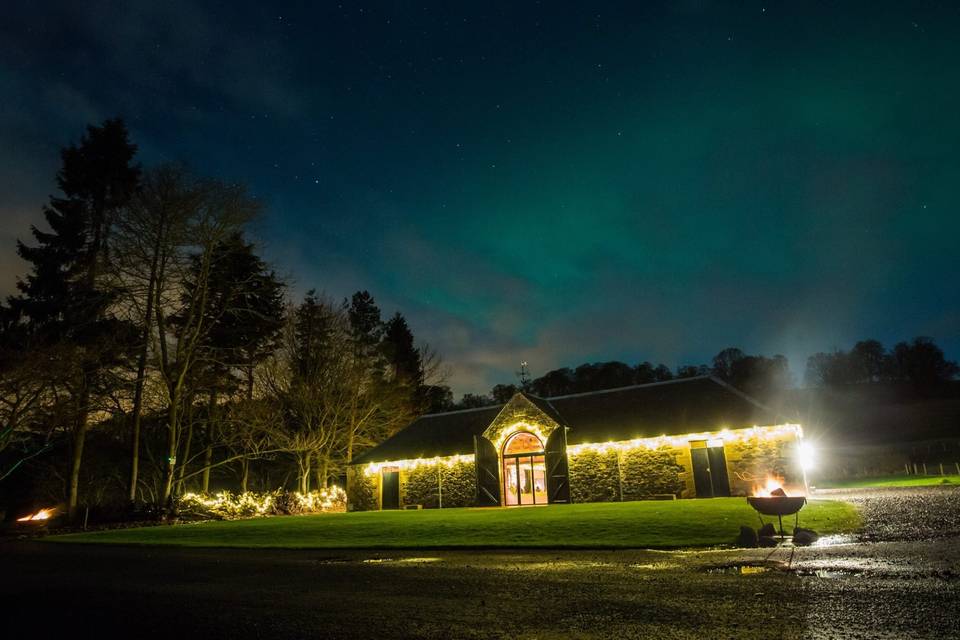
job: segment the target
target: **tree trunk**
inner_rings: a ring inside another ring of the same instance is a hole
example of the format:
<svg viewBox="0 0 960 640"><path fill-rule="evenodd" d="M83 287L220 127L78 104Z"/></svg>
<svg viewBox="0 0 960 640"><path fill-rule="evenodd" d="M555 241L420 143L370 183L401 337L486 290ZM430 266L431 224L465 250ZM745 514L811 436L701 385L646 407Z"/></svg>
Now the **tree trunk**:
<svg viewBox="0 0 960 640"><path fill-rule="evenodd" d="M177 486L177 493L179 494L183 493L184 488L183 484L187 463L190 458L193 429L193 420L191 416L188 420L187 432L185 442L185 446L183 456L183 461L179 468Z"/></svg>
<svg viewBox="0 0 960 640"><path fill-rule="evenodd" d="M305 494L309 492L310 488L311 458L313 454L307 453L300 458L300 492Z"/></svg>
<svg viewBox="0 0 960 640"><path fill-rule="evenodd" d="M241 492L247 492L249 476L250 466L250 460L245 458L241 460Z"/></svg>
<svg viewBox="0 0 960 640"><path fill-rule="evenodd" d="M146 306L143 331L141 337L143 344L138 357L136 384L132 415L131 471L129 489L129 502L135 503L138 481L140 436L143 394L145 383L145 376L149 347L150 330L152 325L155 283L157 275L161 242L163 235L164 213L162 210L149 275Z"/></svg>
<svg viewBox="0 0 960 640"><path fill-rule="evenodd" d="M209 493L209 487L210 475L212 460L212 447L208 444L204 453L204 467L202 477L202 493Z"/></svg>
<svg viewBox="0 0 960 640"><path fill-rule="evenodd" d="M172 504L173 484L175 475L176 463L176 458L178 443L177 433L179 416L178 414L179 394L173 391L171 398L168 414L168 425L167 467L165 475L164 491L162 497L162 502L168 509Z"/></svg>
<svg viewBox="0 0 960 640"><path fill-rule="evenodd" d="M328 487L329 479L329 454L323 456L321 468L321 473L320 488L326 489Z"/></svg>
<svg viewBox="0 0 960 640"><path fill-rule="evenodd" d="M212 460L212 452L213 432L216 419L217 409L217 393L216 389L211 389L209 396L209 401L207 415L205 434L206 447L204 453L204 468L202 476L202 489L203 493L207 493L209 489L210 472Z"/></svg>
<svg viewBox="0 0 960 640"><path fill-rule="evenodd" d="M69 481L68 506L68 518L73 521L77 512L79 488L79 478L88 420L89 404L89 390L85 381L79 394L78 410L75 419L71 469Z"/></svg>

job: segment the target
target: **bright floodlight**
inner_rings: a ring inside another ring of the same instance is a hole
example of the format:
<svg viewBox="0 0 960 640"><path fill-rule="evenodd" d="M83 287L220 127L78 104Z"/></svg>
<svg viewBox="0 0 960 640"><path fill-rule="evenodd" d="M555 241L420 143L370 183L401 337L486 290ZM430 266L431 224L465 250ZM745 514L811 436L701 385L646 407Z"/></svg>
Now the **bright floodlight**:
<svg viewBox="0 0 960 640"><path fill-rule="evenodd" d="M800 442L798 450L799 461L804 471L808 471L814 468L815 464L815 451L812 445L807 442Z"/></svg>

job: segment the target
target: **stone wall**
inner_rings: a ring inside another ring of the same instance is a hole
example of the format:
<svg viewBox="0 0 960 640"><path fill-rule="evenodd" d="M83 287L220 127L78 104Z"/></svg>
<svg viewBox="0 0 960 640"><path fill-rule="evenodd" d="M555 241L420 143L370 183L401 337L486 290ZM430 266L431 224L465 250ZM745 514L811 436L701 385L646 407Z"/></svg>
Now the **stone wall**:
<svg viewBox="0 0 960 640"><path fill-rule="evenodd" d="M488 439L499 449L506 437L519 430L530 431L540 439L544 445L548 436L559 426L555 421L525 398L518 394L513 397L509 403L505 405L499 414L484 432L483 436Z"/></svg>
<svg viewBox="0 0 960 640"><path fill-rule="evenodd" d="M799 488L803 486L803 473L796 462L794 453L797 442L796 436L792 434L786 434L774 439L762 439L758 438L738 441L726 444L725 453L732 495L741 496L751 495L755 486L762 486L768 476L782 478L789 492L791 486Z"/></svg>

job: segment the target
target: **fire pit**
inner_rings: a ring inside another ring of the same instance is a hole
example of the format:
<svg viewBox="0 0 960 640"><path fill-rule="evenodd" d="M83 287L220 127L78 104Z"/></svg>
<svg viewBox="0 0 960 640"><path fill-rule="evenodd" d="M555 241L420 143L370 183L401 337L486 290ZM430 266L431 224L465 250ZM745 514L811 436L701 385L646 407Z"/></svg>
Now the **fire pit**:
<svg viewBox="0 0 960 640"><path fill-rule="evenodd" d="M769 495L757 495L746 497L749 505L760 514L770 516L777 516L779 523L779 531L781 539L785 537L782 520L783 516L795 515L795 529L798 525L799 521L798 511L806 504L807 499L803 496L788 496L781 487L777 487L768 491Z"/></svg>

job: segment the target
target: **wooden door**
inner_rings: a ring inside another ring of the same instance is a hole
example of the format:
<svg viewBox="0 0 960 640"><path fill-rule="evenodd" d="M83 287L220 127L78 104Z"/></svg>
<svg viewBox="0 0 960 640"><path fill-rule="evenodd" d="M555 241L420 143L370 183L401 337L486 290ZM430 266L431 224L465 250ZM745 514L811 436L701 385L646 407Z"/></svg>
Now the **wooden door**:
<svg viewBox="0 0 960 640"><path fill-rule="evenodd" d="M492 442L483 436L474 436L476 485L476 506L500 506L500 463L498 454Z"/></svg>
<svg viewBox="0 0 960 640"><path fill-rule="evenodd" d="M709 469L713 496L718 497L726 497L730 496L730 488L727 470L724 450L724 446L715 446L707 448L709 460Z"/></svg>
<svg viewBox="0 0 960 640"><path fill-rule="evenodd" d="M691 453L696 496L699 498L706 498L713 497L713 488L710 473L710 462L708 450L704 443L691 442Z"/></svg>
<svg viewBox="0 0 960 640"><path fill-rule="evenodd" d="M565 427L561 426L554 430L548 438L545 447L545 457L547 480L548 503L552 504L559 503L570 503L569 475L565 431Z"/></svg>
<svg viewBox="0 0 960 640"><path fill-rule="evenodd" d="M399 509L400 504L399 485L399 471L382 471L382 484L381 509L387 510L390 509Z"/></svg>

